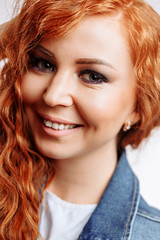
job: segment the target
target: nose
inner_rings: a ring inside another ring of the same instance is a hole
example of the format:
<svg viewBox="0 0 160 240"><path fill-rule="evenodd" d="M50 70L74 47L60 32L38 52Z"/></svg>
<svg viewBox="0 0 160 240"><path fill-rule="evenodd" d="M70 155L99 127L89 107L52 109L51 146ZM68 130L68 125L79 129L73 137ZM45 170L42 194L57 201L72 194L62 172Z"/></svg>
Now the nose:
<svg viewBox="0 0 160 240"><path fill-rule="evenodd" d="M73 103L73 87L74 89L72 82L73 82L71 78L75 77L73 75L72 77L67 73L68 72L60 74L58 72L49 82L43 94L43 100L45 103L47 105L51 107L60 106L64 106L68 107L72 105Z"/></svg>

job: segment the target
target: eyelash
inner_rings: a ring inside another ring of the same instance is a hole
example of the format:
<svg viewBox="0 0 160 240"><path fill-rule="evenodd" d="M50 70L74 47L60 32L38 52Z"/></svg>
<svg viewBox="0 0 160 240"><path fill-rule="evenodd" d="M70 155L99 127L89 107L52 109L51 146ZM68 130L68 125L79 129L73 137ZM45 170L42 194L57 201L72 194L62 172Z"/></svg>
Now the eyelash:
<svg viewBox="0 0 160 240"><path fill-rule="evenodd" d="M91 84L100 84L109 82L108 78L107 78L103 75L95 71L90 69L85 69L87 70L82 70L79 75L79 78L83 80L85 82Z"/></svg>
<svg viewBox="0 0 160 240"><path fill-rule="evenodd" d="M32 68L38 71L43 72L49 73L51 72L55 72L56 68L55 64L52 63L48 60L44 58L35 56L31 56L29 64L31 68Z"/></svg>
<svg viewBox="0 0 160 240"><path fill-rule="evenodd" d="M37 71L43 72L46 73L51 73L56 71L56 65L48 60L42 57L35 56L31 56L29 64L29 66ZM84 69L86 70L81 70L79 74L77 74L80 79L85 82L89 84L100 84L109 82L108 78L107 78L103 75L91 69Z"/></svg>

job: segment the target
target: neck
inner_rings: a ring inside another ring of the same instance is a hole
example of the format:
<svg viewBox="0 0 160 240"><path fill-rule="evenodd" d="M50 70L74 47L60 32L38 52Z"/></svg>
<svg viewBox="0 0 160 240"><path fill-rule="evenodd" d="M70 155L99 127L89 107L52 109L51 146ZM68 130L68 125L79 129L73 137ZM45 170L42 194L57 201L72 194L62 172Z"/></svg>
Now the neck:
<svg viewBox="0 0 160 240"><path fill-rule="evenodd" d="M49 188L50 192L51 191L64 200L72 203L85 204L93 204L98 203L114 172L117 162L117 156L116 151L106 151L102 153L98 152L88 155L88 156L71 159L54 160L54 164L56 171L56 175L54 179Z"/></svg>

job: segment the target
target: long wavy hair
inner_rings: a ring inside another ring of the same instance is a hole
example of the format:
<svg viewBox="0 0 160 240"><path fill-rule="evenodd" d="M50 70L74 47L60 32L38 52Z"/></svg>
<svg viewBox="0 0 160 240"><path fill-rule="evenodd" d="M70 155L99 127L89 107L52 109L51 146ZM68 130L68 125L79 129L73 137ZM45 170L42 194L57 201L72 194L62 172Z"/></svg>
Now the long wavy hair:
<svg viewBox="0 0 160 240"><path fill-rule="evenodd" d="M49 159L45 158L36 150L23 105L23 101L20 88L23 77L27 71L30 54L42 39L50 37L61 38L73 30L84 17L95 15L110 15L121 14L120 20L127 31L127 39L129 44L130 54L135 67L135 73L137 86L135 110L139 115L139 121L128 132L119 132L119 147L124 148L128 143L135 147L141 142L143 138L148 136L152 128L160 124L160 18L151 7L141 0L37 0L25 0L22 6L20 13L4 28L0 38L0 60L4 60L4 65L1 71L0 80L0 239L5 240L19 240L26 239L35 240L39 235L38 227L40 216L40 205L46 188L54 177L54 169Z"/></svg>

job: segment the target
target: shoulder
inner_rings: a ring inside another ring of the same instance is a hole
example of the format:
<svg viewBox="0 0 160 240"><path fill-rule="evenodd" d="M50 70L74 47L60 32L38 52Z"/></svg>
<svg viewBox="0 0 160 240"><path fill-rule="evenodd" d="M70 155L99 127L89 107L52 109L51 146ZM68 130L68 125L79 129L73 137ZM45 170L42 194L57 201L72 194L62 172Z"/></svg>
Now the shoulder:
<svg viewBox="0 0 160 240"><path fill-rule="evenodd" d="M151 207L144 201L142 197L140 197L139 205L137 211L135 218L135 220L133 224L133 228L131 240L151 240L149 239L155 240L159 240L160 238L160 210L154 209L156 208Z"/></svg>

